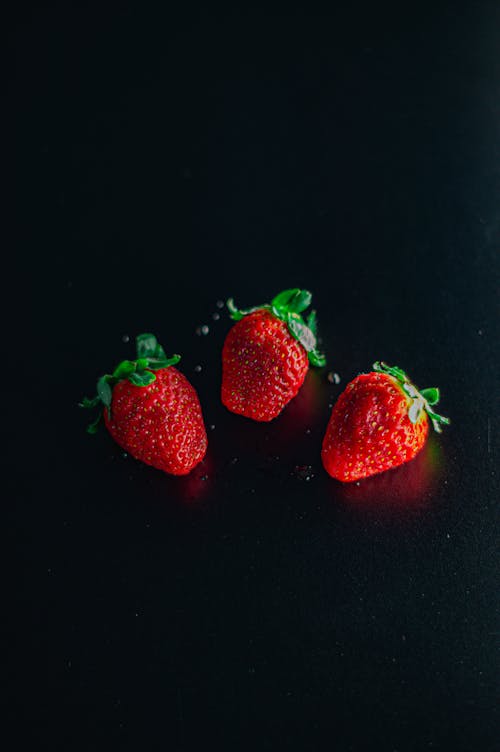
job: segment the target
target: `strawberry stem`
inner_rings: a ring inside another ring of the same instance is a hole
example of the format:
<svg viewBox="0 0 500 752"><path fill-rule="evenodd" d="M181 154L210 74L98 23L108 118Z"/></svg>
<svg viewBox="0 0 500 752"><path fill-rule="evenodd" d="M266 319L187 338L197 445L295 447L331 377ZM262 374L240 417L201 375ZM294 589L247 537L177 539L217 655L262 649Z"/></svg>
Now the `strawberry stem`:
<svg viewBox="0 0 500 752"><path fill-rule="evenodd" d="M90 409L104 406L110 419L111 415L112 390L116 383L124 379L128 380L135 386L146 386L157 380L154 371L165 368L178 363L181 355L173 355L169 359L154 335L147 333L136 336L136 343L137 359L121 361L111 374L106 374L100 377L97 382L97 395L90 399L85 397L78 403L81 408ZM102 417L102 410L100 410L98 416L87 428L87 432L95 434Z"/></svg>
<svg viewBox="0 0 500 752"><path fill-rule="evenodd" d="M396 366L388 366L386 363L377 361L373 365L373 369L377 372L389 375L396 379L411 400L411 404L409 408L408 413L411 422L415 424L418 420L423 410L426 412L436 432L441 433L442 431L441 424L449 425L451 420L436 413L431 407L439 402L440 396L440 391L437 387L427 388L419 391L415 385L410 380L404 371Z"/></svg>
<svg viewBox="0 0 500 752"><path fill-rule="evenodd" d="M246 309L238 309L232 298L228 299L227 304L231 319L238 321L250 314L260 310L267 310L280 320L285 322L291 335L306 349L311 365L318 367L326 366L326 358L317 348L317 338L316 333L317 323L315 310L311 311L305 322L301 314L309 307L312 301L312 296L309 291L296 288L292 288L283 291L276 295L269 304L265 304Z"/></svg>

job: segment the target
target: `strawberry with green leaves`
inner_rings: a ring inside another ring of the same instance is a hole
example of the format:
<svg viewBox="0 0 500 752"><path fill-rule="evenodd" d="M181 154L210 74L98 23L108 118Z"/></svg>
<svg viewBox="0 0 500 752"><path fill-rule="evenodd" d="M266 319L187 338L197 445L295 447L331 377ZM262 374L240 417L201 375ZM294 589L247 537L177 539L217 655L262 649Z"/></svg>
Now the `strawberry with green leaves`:
<svg viewBox="0 0 500 752"><path fill-rule="evenodd" d="M428 433L430 421L437 432L441 432L441 424L449 424L449 420L437 414L433 408L439 400L440 394L437 388L418 390L401 369L377 361L373 372L360 375L350 382L333 407L322 445L322 459L325 469L332 477L345 482L355 481L396 467L413 459L424 446Z"/></svg>
<svg viewBox="0 0 500 752"><path fill-rule="evenodd" d="M227 304L232 319L236 321L225 339L222 356L223 370L221 396L223 404L231 411L258 421L270 421L279 415L288 402L295 397L303 383L310 365L321 367L325 365L325 357L317 350L316 327L316 313L312 311L305 322L301 314L311 305L312 296L308 291L295 288L280 292L270 303L245 310L237 310L231 298Z"/></svg>
<svg viewBox="0 0 500 752"><path fill-rule="evenodd" d="M112 373L102 376L97 383L97 395L92 399L84 398L80 405L86 408L99 408L99 417L86 429L94 434L102 417L110 434L125 451L137 459L173 475L186 475L204 458L207 447L207 437L199 401L196 391L183 374L174 367L181 360L178 354L168 358L153 334L141 334L136 338L137 359L122 361Z"/></svg>

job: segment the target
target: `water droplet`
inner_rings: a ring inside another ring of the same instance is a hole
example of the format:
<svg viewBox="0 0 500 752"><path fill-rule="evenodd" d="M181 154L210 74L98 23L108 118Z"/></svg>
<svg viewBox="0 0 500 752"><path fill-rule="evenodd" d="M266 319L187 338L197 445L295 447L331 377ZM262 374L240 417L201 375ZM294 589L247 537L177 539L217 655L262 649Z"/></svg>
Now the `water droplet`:
<svg viewBox="0 0 500 752"><path fill-rule="evenodd" d="M215 430L216 427L215 424L212 424L209 426L210 430Z"/></svg>
<svg viewBox="0 0 500 752"><path fill-rule="evenodd" d="M201 328L201 334L205 336L209 333L209 329L208 325L202 325Z"/></svg>
<svg viewBox="0 0 500 752"><path fill-rule="evenodd" d="M125 452L124 453L123 451L122 456L125 460L128 456L129 455Z"/></svg>
<svg viewBox="0 0 500 752"><path fill-rule="evenodd" d="M127 343L131 340L130 339L129 335L126 334L122 336L122 341L123 343Z"/></svg>
<svg viewBox="0 0 500 752"><path fill-rule="evenodd" d="M212 319L215 321L218 321L220 318L220 314L216 312L215 311L212 315Z"/></svg>
<svg viewBox="0 0 500 752"><path fill-rule="evenodd" d="M483 334L483 330L481 329L478 330L478 335L482 336L481 335Z"/></svg>
<svg viewBox="0 0 500 752"><path fill-rule="evenodd" d="M311 435L311 429L309 428L307 429L306 429L305 433L309 435L310 433Z"/></svg>
<svg viewBox="0 0 500 752"><path fill-rule="evenodd" d="M327 374L327 378L330 383L339 384L341 379L340 378L339 374L335 372L330 372Z"/></svg>
<svg viewBox="0 0 500 752"><path fill-rule="evenodd" d="M216 305L217 308L222 309L224 306L224 302L221 300L217 300Z"/></svg>
<svg viewBox="0 0 500 752"><path fill-rule="evenodd" d="M238 458L237 457L233 457L230 462L231 465L235 465L238 461Z"/></svg>
<svg viewBox="0 0 500 752"><path fill-rule="evenodd" d="M194 371L197 373L201 372L202 368L202 366L201 365L197 365L194 367Z"/></svg>
<svg viewBox="0 0 500 752"><path fill-rule="evenodd" d="M296 465L292 473L296 478L302 481L309 481L314 478L314 472L312 466L308 465Z"/></svg>
<svg viewBox="0 0 500 752"><path fill-rule="evenodd" d="M202 477L201 475L201 480L203 481L207 481L208 479L208 475L203 475Z"/></svg>

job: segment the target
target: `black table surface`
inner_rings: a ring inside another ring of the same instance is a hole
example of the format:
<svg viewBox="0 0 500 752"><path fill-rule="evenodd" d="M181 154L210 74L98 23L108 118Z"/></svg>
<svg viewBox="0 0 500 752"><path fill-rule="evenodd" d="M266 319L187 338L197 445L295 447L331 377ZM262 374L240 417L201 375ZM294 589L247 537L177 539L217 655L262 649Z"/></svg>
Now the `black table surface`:
<svg viewBox="0 0 500 752"><path fill-rule="evenodd" d="M16 124L16 253L7 285L16 292L4 341L9 357L4 430L9 439L4 504L8 541L12 544L8 687L14 704L18 748L53 749L185 749L202 744L219 749L458 750L494 750L498 732L494 695L498 677L497 522L498 309L495 304L500 238L500 8L493 2L423 8L281 15L179 11L42 9L18 11L9 35L14 66L9 89ZM126 457L104 430L90 438L78 399L93 392L96 378L133 353L133 337L143 331L155 331L168 352L182 353L181 369L198 390L209 435L208 457L189 477L175 479ZM233 296L242 307L266 302L278 291L294 285L312 290L328 367L309 373L298 398L271 424L256 424L226 411L220 401L221 347L232 322L217 303ZM340 485L322 470L320 448L331 405L347 383L379 359L404 367L421 387L441 387L441 411L453 421L410 465L357 484Z"/></svg>

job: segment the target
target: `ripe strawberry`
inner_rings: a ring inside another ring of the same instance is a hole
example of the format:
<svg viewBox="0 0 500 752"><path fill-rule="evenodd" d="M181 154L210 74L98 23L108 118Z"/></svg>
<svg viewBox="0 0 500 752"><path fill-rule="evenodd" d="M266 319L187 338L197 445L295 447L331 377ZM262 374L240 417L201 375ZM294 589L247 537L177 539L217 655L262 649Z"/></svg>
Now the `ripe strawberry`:
<svg viewBox="0 0 500 752"><path fill-rule="evenodd" d="M269 421L277 417L289 401L295 397L303 383L310 363L315 366L325 366L325 357L316 350L316 311L311 311L306 324L300 314L310 305L312 297L308 291L295 288L281 292L268 304L245 310L237 310L231 298L227 304L232 318L237 322L228 333L223 347L222 360L223 370L221 396L223 404L231 411L259 421Z"/></svg>
<svg viewBox="0 0 500 752"><path fill-rule="evenodd" d="M95 434L102 415L109 433L123 449L137 459L173 475L186 475L204 458L207 446L207 438L200 405L196 391L183 374L172 366L180 361L178 354L168 358L154 336L149 333L137 336L137 359L133 361L126 360L121 362L112 374L106 374L97 381L97 396L90 400L85 397L80 406L90 408L104 405L97 419L86 430Z"/></svg>
<svg viewBox="0 0 500 752"><path fill-rule="evenodd" d="M360 375L350 382L335 404L323 440L322 459L325 469L332 477L345 482L358 480L398 466L412 459L422 448L427 438L429 418L437 432L441 432L441 424L449 424L449 420L437 414L430 408L439 401L439 390L435 388L425 389L419 392L401 369L377 362L373 365L374 372Z"/></svg>

